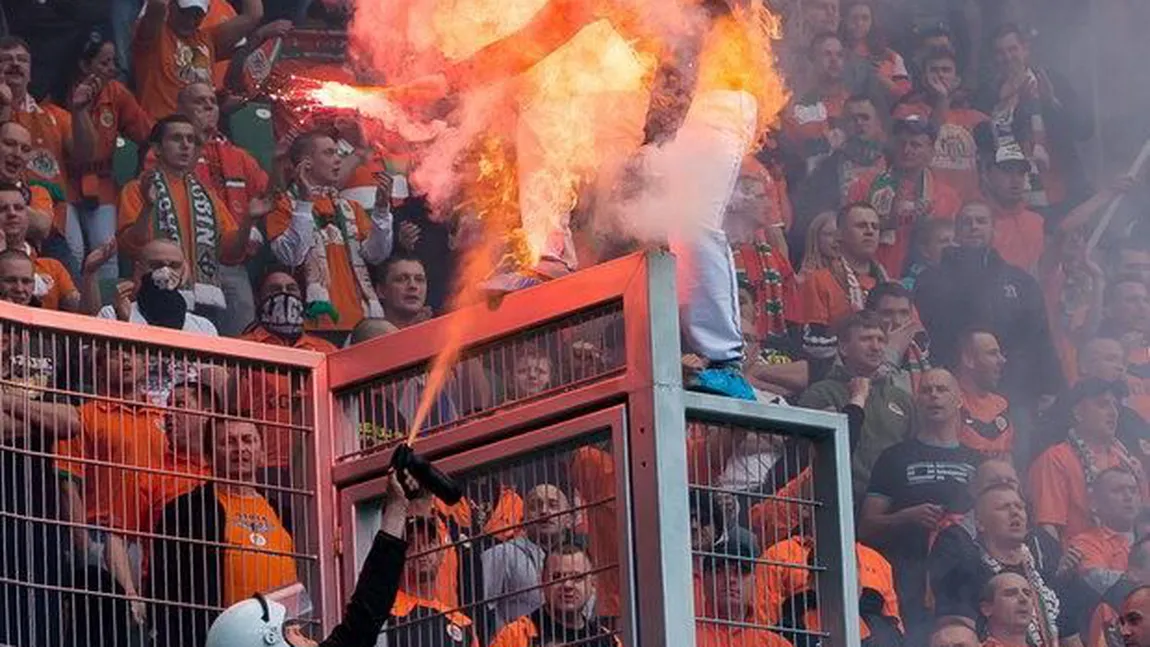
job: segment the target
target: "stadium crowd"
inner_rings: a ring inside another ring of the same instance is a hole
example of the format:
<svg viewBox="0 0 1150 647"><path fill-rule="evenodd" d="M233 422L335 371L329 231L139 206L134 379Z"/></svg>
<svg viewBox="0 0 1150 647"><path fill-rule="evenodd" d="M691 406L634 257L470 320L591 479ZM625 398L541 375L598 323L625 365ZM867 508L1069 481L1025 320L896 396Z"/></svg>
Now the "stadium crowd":
<svg viewBox="0 0 1150 647"><path fill-rule="evenodd" d="M843 412L850 419L862 637L870 647L1150 647L1150 638L1125 642L1135 621L1121 613L1126 595L1150 584L1150 232L1144 223L1146 173L1122 174L1084 161L1088 145L1150 135L1145 70L1130 67L1130 49L1116 48L1115 78L1092 79L1107 97L1106 115L1095 115L1082 65L1063 51L1095 3L961 0L771 0L785 21L776 54L792 97L771 136L744 164L724 223L738 273L746 375L763 402ZM312 116L276 99L275 86L294 75L353 82L371 76L346 55L348 11L340 3L234 0L12 0L0 14L0 301L326 353L442 315L468 243L468 214L436 220L407 174L410 158L369 140L355 119ZM219 369L159 371L143 350L106 344L84 349L8 326L0 353L0 527L0 645L201 646L219 610L250 595L308 579L300 535L302 387L291 375L237 374ZM547 459L550 468L511 467L469 485L469 499L454 508L422 499L407 510L408 570L381 645L616 645L620 606L613 459L604 447L586 446ZM688 426L699 647L802 647L820 642L818 598L809 571L815 539L809 517L810 472L784 438ZM453 378L467 398L441 398L431 419L444 423L461 414L563 387L553 349L525 345L504 368L465 361ZM367 406L365 434L407 428L423 386L381 394ZM627 242L598 240L576 211L576 247L595 259L617 254ZM1145 6L1106 7L1116 39L1143 48L1119 28L1150 24ZM621 361L605 335L576 349L602 366ZM265 141L240 116L254 104L270 108ZM1119 197L1125 207L1095 236L1104 212ZM254 59L272 70L253 79Z"/></svg>

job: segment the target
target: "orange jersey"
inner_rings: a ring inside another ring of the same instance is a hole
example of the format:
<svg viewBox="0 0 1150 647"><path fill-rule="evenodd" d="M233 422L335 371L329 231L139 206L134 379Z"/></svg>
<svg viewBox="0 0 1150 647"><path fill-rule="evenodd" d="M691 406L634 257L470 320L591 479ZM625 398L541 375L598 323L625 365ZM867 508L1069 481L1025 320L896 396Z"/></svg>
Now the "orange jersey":
<svg viewBox="0 0 1150 647"><path fill-rule="evenodd" d="M150 499L149 486L153 477L152 473L133 469L162 470L168 450L167 439L163 426L163 415L160 410L147 407L97 401L93 400L82 405L79 409L83 431L81 442L72 441L69 446L60 448L62 454L113 464L108 466L92 464L84 468L87 517L89 523L128 530L147 530L151 527L154 504Z"/></svg>
<svg viewBox="0 0 1150 647"><path fill-rule="evenodd" d="M346 331L353 329L364 317L363 306L348 247L343 240L320 232L316 239L326 239L325 245L329 277L329 291L331 302L340 315L338 323L325 315L319 321L309 320L306 325L307 330ZM292 217L292 201L285 195L277 199L275 207L265 220L269 240L274 240L288 231ZM324 231L332 230L328 224L333 222L336 211L335 203L328 197L318 197L313 202L313 212L324 225ZM358 203L349 201L355 215L354 231L349 231L348 235L355 235L362 241L369 235L372 226L370 218ZM349 229L354 225L347 223Z"/></svg>
<svg viewBox="0 0 1150 647"><path fill-rule="evenodd" d="M807 567L812 543L805 538L793 537L776 544L763 553L762 562L755 567L755 607L758 623L777 627L783 620L793 624L797 619L784 617L784 605L794 596L811 588L811 572ZM882 614L893 619L901 625L897 595L894 588L893 573L889 562L876 551L856 542L856 555L859 571L859 589L871 589L878 592L884 600ZM806 631L820 631L819 609L809 609L801 621ZM863 640L870 635L869 629L865 622L859 622Z"/></svg>
<svg viewBox="0 0 1150 647"><path fill-rule="evenodd" d="M830 268L821 268L809 274L800 287L800 302L802 306L801 323L831 325L840 319L857 311L851 303L845 286ZM863 298L879 282L873 274L857 274Z"/></svg>
<svg viewBox="0 0 1150 647"><path fill-rule="evenodd" d="M886 184L884 180L894 177L895 169L869 171L856 178L848 188L847 202L865 201L872 204L877 209L884 224L876 259L886 270L889 276L902 276L915 223L922 218L953 220L961 206L962 202L957 192L930 170L925 171L921 182L901 181L895 186Z"/></svg>
<svg viewBox="0 0 1150 647"><path fill-rule="evenodd" d="M136 179L129 182L121 192L117 214L118 220L119 244L121 251L133 258L139 254L142 245L127 239L124 234L141 217L153 218L153 213L144 213L144 203L140 181ZM164 173L179 223L185 258L190 260L197 258L195 229L185 180ZM205 186L213 206L217 222L218 243L217 250L228 248L235 244L235 239L239 234L237 225L230 211L224 203L209 187ZM155 236L155 226L149 227L147 240L152 240ZM220 258L221 262L238 262L243 258Z"/></svg>
<svg viewBox="0 0 1150 647"><path fill-rule="evenodd" d="M618 545L618 530L615 518L617 508L615 483L616 479L615 464L612 455L595 447L585 446L574 451L570 468L570 477L572 485L589 507L586 512L589 531L588 550L592 563L598 568L608 568L597 574L598 614L605 617L620 617L621 611L619 596Z"/></svg>
<svg viewBox="0 0 1150 647"><path fill-rule="evenodd" d="M141 146L145 146L153 125L152 117L143 110L130 90L118 81L112 80L102 86L89 111L95 130L95 145L91 161L84 168L74 187L78 196L96 200L100 204L116 204L118 191L113 174L113 157L116 152L117 138L122 135Z"/></svg>
<svg viewBox="0 0 1150 647"><path fill-rule="evenodd" d="M68 190L67 170L69 161L66 154L72 143L72 119L70 113L51 104L39 105L27 97L24 103L17 102L13 104L11 120L25 127L30 132L32 149L27 168L28 175L27 179L40 181L57 186L62 193Z"/></svg>
<svg viewBox="0 0 1150 647"><path fill-rule="evenodd" d="M295 551L292 537L283 527L278 517L265 498L257 493L245 494L234 494L217 489L216 496L225 513L224 541L232 547L224 550L223 567L223 605L229 606L250 597L255 593L273 590L299 581L294 558L289 554ZM288 555L254 551L269 551Z"/></svg>
<svg viewBox="0 0 1150 647"><path fill-rule="evenodd" d="M1045 244L1044 219L1038 214L1030 210L1023 204L1011 209L1004 208L991 202L994 221L993 247L1006 262L1036 276L1039 261L1043 253Z"/></svg>
<svg viewBox="0 0 1150 647"><path fill-rule="evenodd" d="M1083 555L1077 566L1078 574L1084 575L1093 570L1105 570L1119 572L1124 572L1127 568L1132 538L1130 534L1117 532L1106 527L1098 526L1082 532L1071 538L1068 544L1068 549L1078 549Z"/></svg>
<svg viewBox="0 0 1150 647"><path fill-rule="evenodd" d="M52 310L59 310L63 299L70 296L78 297L79 293L70 274L60 262L52 258L40 257L33 252L29 255L33 257L36 295L40 302L40 308Z"/></svg>
<svg viewBox="0 0 1150 647"><path fill-rule="evenodd" d="M1087 494L1087 488L1085 468L1070 443L1066 441L1051 447L1038 457L1031 467L1029 477L1032 506L1035 524L1061 527L1061 535L1064 546L1075 536L1089 529L1094 525ZM1095 469L1100 471L1125 465L1120 445L1115 441L1104 454L1095 453L1093 460ZM1146 486L1145 479L1140 478L1140 484L1146 497Z"/></svg>
<svg viewBox="0 0 1150 647"><path fill-rule="evenodd" d="M159 119L177 112L177 95L182 88L196 82L212 83L216 56L213 30L202 26L189 36L178 36L165 20L154 40L145 35L147 30L137 28L132 46L134 72L139 95L139 103L152 118ZM222 4L217 1L213 5Z"/></svg>
<svg viewBox="0 0 1150 647"><path fill-rule="evenodd" d="M961 444L985 456L1009 454L1012 450L1015 431L1011 421L1008 400L996 393L977 394L964 391L962 414L964 423L959 433L959 440Z"/></svg>
<svg viewBox="0 0 1150 647"><path fill-rule="evenodd" d="M791 647L791 643L781 636L764 628L744 627L721 622L709 621L705 619L696 618L696 647Z"/></svg>
<svg viewBox="0 0 1150 647"><path fill-rule="evenodd" d="M208 10L200 27L203 30L212 30L216 27L234 18L238 15L231 3L226 0L211 0ZM226 59L231 58L231 52L218 52L217 60L212 69L213 88L223 88L225 84L227 71L230 64Z"/></svg>

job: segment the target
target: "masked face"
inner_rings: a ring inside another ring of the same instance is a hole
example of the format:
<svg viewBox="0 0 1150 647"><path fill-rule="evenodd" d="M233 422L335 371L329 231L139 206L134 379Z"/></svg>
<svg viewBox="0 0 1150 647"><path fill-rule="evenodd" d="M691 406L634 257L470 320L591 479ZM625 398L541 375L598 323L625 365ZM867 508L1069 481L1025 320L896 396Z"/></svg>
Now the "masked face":
<svg viewBox="0 0 1150 647"><path fill-rule="evenodd" d="M140 311L150 324L182 330L188 307L186 299L178 290L182 279L178 271L170 267L161 267L141 277L137 301Z"/></svg>
<svg viewBox="0 0 1150 647"><path fill-rule="evenodd" d="M261 325L271 333L284 338L294 340L299 338L303 334L304 316L304 302L299 296L289 293L280 293L269 296L261 304L258 316Z"/></svg>

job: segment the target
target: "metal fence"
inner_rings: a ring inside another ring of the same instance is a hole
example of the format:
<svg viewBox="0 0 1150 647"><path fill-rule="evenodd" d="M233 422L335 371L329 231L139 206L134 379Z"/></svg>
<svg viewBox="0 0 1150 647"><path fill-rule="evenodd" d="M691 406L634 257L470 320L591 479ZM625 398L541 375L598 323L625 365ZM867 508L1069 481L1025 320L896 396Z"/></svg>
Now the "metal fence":
<svg viewBox="0 0 1150 647"><path fill-rule="evenodd" d="M0 309L0 613L0 645L201 645L208 626L220 610L255 593L298 583L318 602L323 596L319 559L322 533L317 506L317 459L314 369L323 357L149 329L146 343L140 327L6 306Z"/></svg>
<svg viewBox="0 0 1150 647"><path fill-rule="evenodd" d="M609 433L604 431L533 449L517 457L485 452L492 461L455 472L466 492L464 500L452 507L428 500L415 502L409 511L407 563L395 616L388 623L378 644L391 646L434 647L455 644L449 640L453 626L482 645L520 646L523 635L536 634L543 644L614 644L619 624L619 578L615 465ZM382 516L382 501L374 496L378 484L356 494L367 498L350 504L357 520L356 562L361 564Z"/></svg>

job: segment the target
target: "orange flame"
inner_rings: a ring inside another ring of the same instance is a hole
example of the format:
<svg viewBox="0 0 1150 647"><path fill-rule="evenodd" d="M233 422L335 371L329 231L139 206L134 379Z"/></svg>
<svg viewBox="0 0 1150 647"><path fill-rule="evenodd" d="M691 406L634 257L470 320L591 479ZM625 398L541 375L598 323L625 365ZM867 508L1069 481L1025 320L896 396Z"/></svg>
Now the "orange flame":
<svg viewBox="0 0 1150 647"><path fill-rule="evenodd" d="M658 59L653 53L690 30L696 0L611 0L605 3L626 18L588 23L556 51L548 53L542 43L528 43L546 55L528 71L488 95L478 109L477 92L459 97L458 117L449 124L426 119L406 109L404 96L386 88L362 88L327 82L306 90L307 100L319 106L354 109L409 142L424 144L411 176L418 189L428 193L441 218L447 213L477 220L483 231L481 244L470 251L452 308L478 301L478 286L501 254L520 270L533 268L542 256L561 247L560 235L589 181L624 167L643 140L643 128ZM442 70L449 61L458 61L523 27L551 0L359 0L352 28L354 53L397 87ZM750 6L709 26L698 66L698 89L733 89L749 91L758 100L759 136L773 123L786 101L785 87L773 68L770 40L778 37L779 21L766 10L762 0L750 0ZM443 350L434 361L410 433L413 440L451 374L474 310L457 311L443 341ZM599 11L603 0L585 0ZM615 27L628 29L626 38Z"/></svg>

